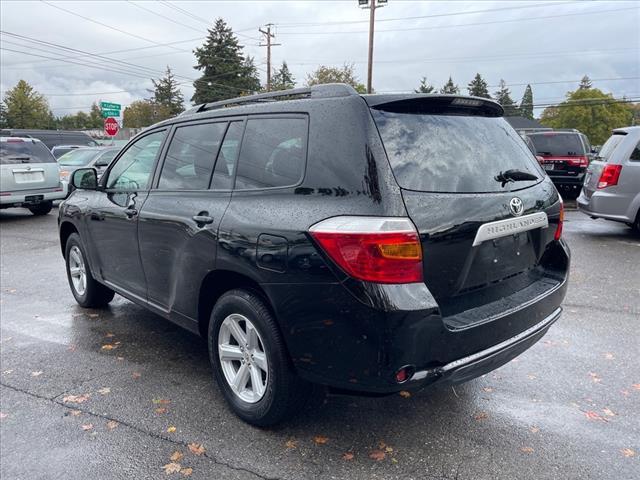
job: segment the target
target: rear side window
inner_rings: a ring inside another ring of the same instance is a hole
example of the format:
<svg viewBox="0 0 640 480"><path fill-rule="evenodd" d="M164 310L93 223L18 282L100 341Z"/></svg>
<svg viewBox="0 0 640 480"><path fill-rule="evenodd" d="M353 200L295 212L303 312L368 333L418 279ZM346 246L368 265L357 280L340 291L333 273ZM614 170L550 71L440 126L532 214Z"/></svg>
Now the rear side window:
<svg viewBox="0 0 640 480"><path fill-rule="evenodd" d="M640 161L640 142L639 142L634 149L631 154L629 159L632 161Z"/></svg>
<svg viewBox="0 0 640 480"><path fill-rule="evenodd" d="M586 155L585 148L578 133L554 133L546 133L530 135L532 141L538 154L545 156L582 156Z"/></svg>
<svg viewBox="0 0 640 480"><path fill-rule="evenodd" d="M520 189L538 183L544 176L536 160L523 140L503 118L474 116L401 113L372 109L373 116L381 135L388 158L397 181L402 188L419 191L465 193L498 192ZM534 174L539 179L503 185L493 177L511 168Z"/></svg>
<svg viewBox="0 0 640 480"><path fill-rule="evenodd" d="M598 160L604 162L608 162L611 156L619 144L625 139L626 133L620 133L616 132L607 140L601 148L596 158Z"/></svg>
<svg viewBox="0 0 640 480"><path fill-rule="evenodd" d="M184 126L176 129L167 153L159 180L158 188L165 189L203 190L208 188L215 161L227 124L220 122Z"/></svg>
<svg viewBox="0 0 640 480"><path fill-rule="evenodd" d="M9 140L5 142L0 142L0 164L26 164L49 163L54 163L57 161L43 143L30 141L16 140Z"/></svg>
<svg viewBox="0 0 640 480"><path fill-rule="evenodd" d="M235 190L256 189L289 186L297 184L302 179L306 154L307 126L306 120L302 118L256 118L248 119L238 162Z"/></svg>

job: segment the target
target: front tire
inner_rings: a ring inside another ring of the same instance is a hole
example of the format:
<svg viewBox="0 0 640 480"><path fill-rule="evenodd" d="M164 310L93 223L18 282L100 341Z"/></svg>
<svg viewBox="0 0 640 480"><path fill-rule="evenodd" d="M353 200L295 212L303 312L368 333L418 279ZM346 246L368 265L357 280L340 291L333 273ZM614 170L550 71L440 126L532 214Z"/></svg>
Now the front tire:
<svg viewBox="0 0 640 480"><path fill-rule="evenodd" d="M223 294L213 308L209 325L208 340L210 358L215 378L226 400L233 412L246 422L261 427L271 426L292 415L305 404L312 390L311 386L299 378L294 371L275 319L261 298L252 292L242 289L236 289Z"/></svg>
<svg viewBox="0 0 640 480"><path fill-rule="evenodd" d="M47 201L49 202L43 202L33 206L28 207L28 208L33 215L39 216L46 215L51 211L53 207L53 202L51 201Z"/></svg>
<svg viewBox="0 0 640 480"><path fill-rule="evenodd" d="M86 259L86 255L78 234L73 232L68 238L65 249L65 261L68 281L73 295L80 306L87 308L100 308L104 307L114 298L115 292L107 287L101 284L94 279L88 266Z"/></svg>

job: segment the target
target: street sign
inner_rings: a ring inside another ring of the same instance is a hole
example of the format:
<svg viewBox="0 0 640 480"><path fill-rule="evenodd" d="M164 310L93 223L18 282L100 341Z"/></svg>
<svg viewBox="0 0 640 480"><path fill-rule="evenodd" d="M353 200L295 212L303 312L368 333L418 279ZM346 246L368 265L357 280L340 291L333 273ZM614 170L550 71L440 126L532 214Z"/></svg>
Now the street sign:
<svg viewBox="0 0 640 480"><path fill-rule="evenodd" d="M121 110L107 109L101 109L101 114L103 118L114 117L119 117L121 112L119 111Z"/></svg>
<svg viewBox="0 0 640 480"><path fill-rule="evenodd" d="M104 124L104 128L105 134L110 136L114 136L118 133L119 129L119 125L116 119L112 117L110 117L105 119Z"/></svg>
<svg viewBox="0 0 640 480"><path fill-rule="evenodd" d="M100 102L100 108L103 110L121 110L121 105L119 104L114 103L110 102Z"/></svg>

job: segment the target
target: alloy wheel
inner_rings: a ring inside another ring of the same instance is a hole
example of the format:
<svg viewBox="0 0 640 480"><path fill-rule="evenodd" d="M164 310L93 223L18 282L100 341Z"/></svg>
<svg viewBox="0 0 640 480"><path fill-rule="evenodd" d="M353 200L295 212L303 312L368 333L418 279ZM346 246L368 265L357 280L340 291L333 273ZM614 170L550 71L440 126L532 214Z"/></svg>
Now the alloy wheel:
<svg viewBox="0 0 640 480"><path fill-rule="evenodd" d="M82 253L78 246L75 245L70 248L68 263L69 263L69 271L73 287L77 294L81 296L85 294L87 283L87 277L85 265Z"/></svg>

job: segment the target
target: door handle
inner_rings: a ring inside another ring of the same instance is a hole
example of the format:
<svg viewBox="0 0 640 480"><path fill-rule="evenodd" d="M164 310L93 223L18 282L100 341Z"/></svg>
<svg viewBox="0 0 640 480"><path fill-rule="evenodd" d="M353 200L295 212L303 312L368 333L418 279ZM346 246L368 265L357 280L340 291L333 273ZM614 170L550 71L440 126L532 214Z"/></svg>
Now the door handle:
<svg viewBox="0 0 640 480"><path fill-rule="evenodd" d="M202 227L205 225L212 224L214 220L213 217L205 215L194 215L192 218L195 223L200 227Z"/></svg>
<svg viewBox="0 0 640 480"><path fill-rule="evenodd" d="M138 214L138 210L136 209L129 208L124 210L125 215L129 218L132 218Z"/></svg>

